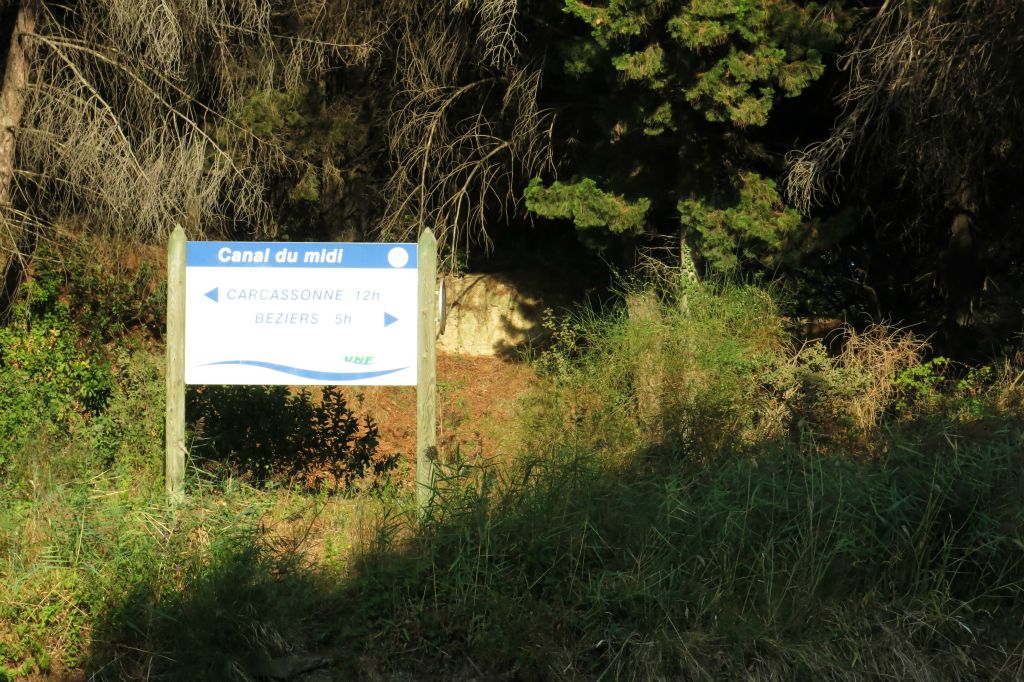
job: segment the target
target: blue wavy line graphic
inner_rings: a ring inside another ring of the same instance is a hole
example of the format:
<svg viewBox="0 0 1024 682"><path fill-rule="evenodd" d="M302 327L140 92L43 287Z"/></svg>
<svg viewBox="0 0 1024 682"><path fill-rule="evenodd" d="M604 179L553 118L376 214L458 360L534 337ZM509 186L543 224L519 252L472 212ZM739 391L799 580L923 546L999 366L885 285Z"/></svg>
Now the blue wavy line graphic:
<svg viewBox="0 0 1024 682"><path fill-rule="evenodd" d="M362 372L350 372L346 373L328 372L299 368L268 362L253 360L228 360L208 364L203 366L230 365L240 365L264 368L303 378L321 381L332 381L343 382L374 378L402 371L405 367L393 369Z"/></svg>

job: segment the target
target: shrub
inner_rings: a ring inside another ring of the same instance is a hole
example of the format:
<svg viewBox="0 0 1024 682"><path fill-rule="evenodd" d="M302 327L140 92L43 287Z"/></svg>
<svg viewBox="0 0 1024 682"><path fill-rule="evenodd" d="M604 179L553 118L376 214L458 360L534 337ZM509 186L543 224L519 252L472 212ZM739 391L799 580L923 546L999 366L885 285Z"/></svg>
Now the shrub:
<svg viewBox="0 0 1024 682"><path fill-rule="evenodd" d="M90 458L103 468L112 468L122 474L144 473L143 479L155 480L161 476L164 458L164 432L165 402L164 357L144 344L127 343L113 352L112 365L116 372L111 393L104 410L93 418L72 446L90 453Z"/></svg>
<svg viewBox="0 0 1024 682"><path fill-rule="evenodd" d="M104 409L113 388L113 380L107 360L80 347L78 331L53 279L41 278L26 283L21 299L14 305L8 323L0 328L0 385L5 387L0 393L0 466L11 466L17 458L51 438L61 443Z"/></svg>
<svg viewBox="0 0 1024 682"><path fill-rule="evenodd" d="M324 387L318 400L307 388L295 393L282 386L202 386L190 392L187 407L188 419L194 426L198 454L206 453L211 462L221 462L261 483L273 480L294 480L313 488L326 485L337 491L349 489L364 479L372 485L379 484L397 464L397 455L383 456L377 453L379 435L376 423L368 416L360 420L349 406L343 394L334 386Z"/></svg>
<svg viewBox="0 0 1024 682"><path fill-rule="evenodd" d="M159 366L146 346L148 334L158 328L163 315L162 292L152 265L140 256L140 248L87 237L65 236L42 243L33 258L28 277L0 329L0 441L0 468L16 459L22 464L47 460L48 469L69 468L69 473L131 460L138 464L151 458L154 444L162 439L163 389ZM147 330L142 334L128 335L137 328Z"/></svg>

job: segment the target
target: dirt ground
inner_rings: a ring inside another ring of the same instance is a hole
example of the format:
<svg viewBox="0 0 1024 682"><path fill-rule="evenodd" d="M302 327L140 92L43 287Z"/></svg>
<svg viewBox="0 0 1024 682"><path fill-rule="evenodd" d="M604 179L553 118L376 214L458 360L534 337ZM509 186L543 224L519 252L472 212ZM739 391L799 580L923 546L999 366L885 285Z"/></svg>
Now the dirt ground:
<svg viewBox="0 0 1024 682"><path fill-rule="evenodd" d="M438 443L441 457L450 458L457 450L463 456L494 457L509 453L515 446L518 400L537 378L533 371L527 364L495 357L439 354L438 359ZM412 387L385 387L350 388L345 391L349 404L359 416L368 415L377 423L380 434L379 452L383 455L399 453L403 464L399 470L411 470L414 463L416 443L416 389Z"/></svg>

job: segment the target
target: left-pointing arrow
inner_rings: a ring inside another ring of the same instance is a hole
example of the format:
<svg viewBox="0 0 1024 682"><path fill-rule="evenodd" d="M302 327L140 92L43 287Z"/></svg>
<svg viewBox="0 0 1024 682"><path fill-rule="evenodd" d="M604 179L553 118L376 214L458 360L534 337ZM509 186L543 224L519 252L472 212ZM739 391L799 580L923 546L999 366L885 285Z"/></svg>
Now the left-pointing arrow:
<svg viewBox="0 0 1024 682"><path fill-rule="evenodd" d="M209 298L215 302L219 302L219 288L216 287L211 290L205 293L205 296Z"/></svg>

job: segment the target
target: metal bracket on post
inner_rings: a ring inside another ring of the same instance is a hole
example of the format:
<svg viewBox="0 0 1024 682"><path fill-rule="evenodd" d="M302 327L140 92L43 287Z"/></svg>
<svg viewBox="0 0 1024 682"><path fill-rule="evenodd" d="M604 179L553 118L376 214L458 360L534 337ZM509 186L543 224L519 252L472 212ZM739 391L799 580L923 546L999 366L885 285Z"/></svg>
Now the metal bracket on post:
<svg viewBox="0 0 1024 682"><path fill-rule="evenodd" d="M437 336L439 337L444 334L446 325L447 317L446 284L446 279L442 276L438 281L437 290L438 305L437 318Z"/></svg>

